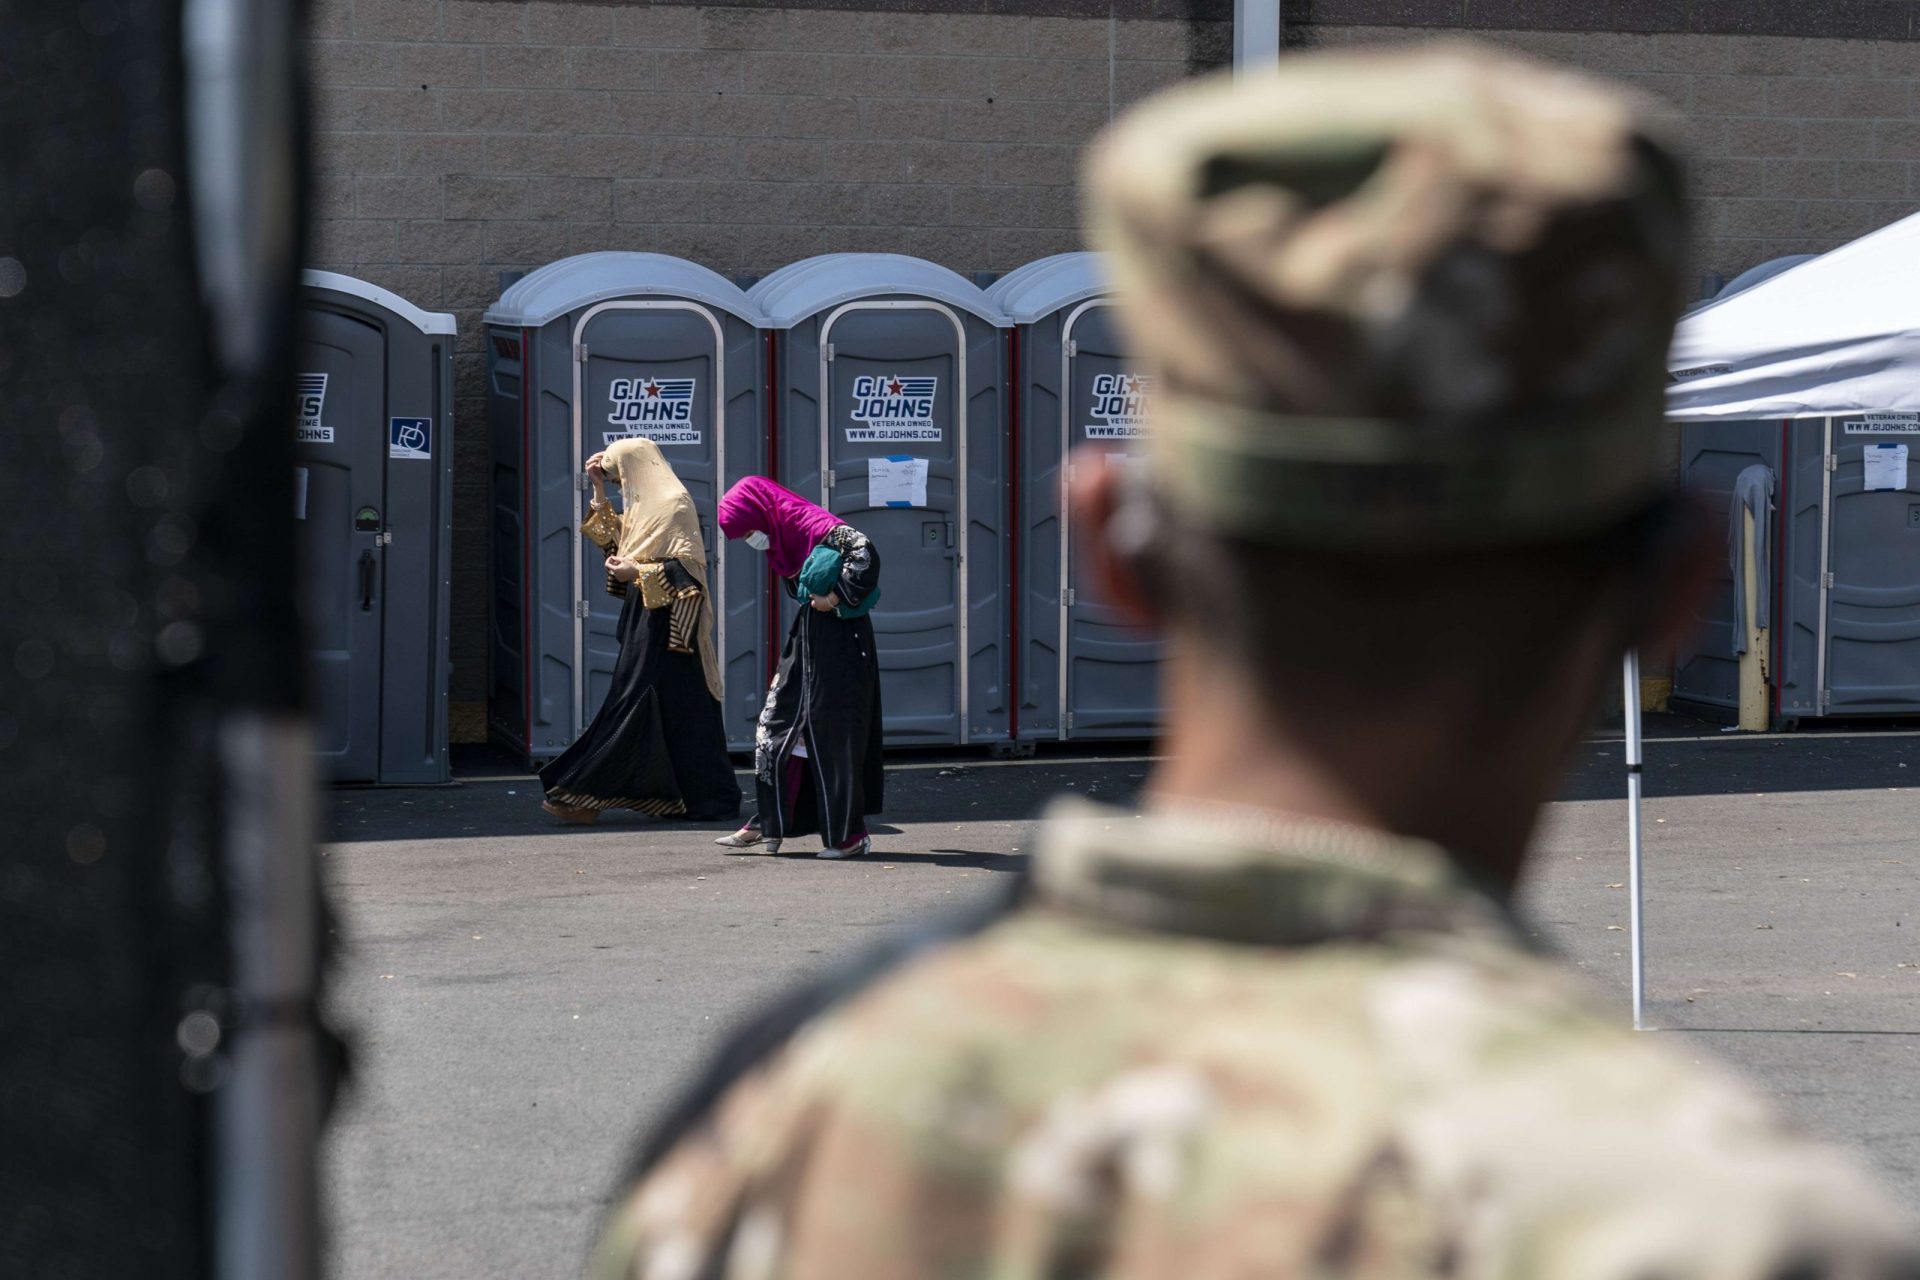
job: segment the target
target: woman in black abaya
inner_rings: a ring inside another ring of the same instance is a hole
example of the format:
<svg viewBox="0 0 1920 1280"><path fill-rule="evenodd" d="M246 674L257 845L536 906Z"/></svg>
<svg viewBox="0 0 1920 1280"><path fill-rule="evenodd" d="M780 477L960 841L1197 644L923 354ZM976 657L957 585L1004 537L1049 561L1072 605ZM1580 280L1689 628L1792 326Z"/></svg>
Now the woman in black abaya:
<svg viewBox="0 0 1920 1280"><path fill-rule="evenodd" d="M652 440L622 439L588 462L596 493L582 531L606 552L607 590L625 598L618 626L620 647L608 696L583 735L540 772L546 812L567 822L592 823L605 808L629 808L659 817L682 816L698 820L732 819L738 812L742 794L727 755L705 550L691 498ZM606 498L604 480L609 475L620 485L623 510L616 515Z"/></svg>
<svg viewBox="0 0 1920 1280"><path fill-rule="evenodd" d="M823 845L819 858L859 857L871 849L866 819L880 811L883 793L882 718L877 650L869 613L879 596L880 556L869 539L831 513L770 480L752 476L734 485L718 504L721 532L768 552L770 568L800 603L758 726L756 748L757 816L719 843L735 850L778 853L784 839L818 833Z"/></svg>

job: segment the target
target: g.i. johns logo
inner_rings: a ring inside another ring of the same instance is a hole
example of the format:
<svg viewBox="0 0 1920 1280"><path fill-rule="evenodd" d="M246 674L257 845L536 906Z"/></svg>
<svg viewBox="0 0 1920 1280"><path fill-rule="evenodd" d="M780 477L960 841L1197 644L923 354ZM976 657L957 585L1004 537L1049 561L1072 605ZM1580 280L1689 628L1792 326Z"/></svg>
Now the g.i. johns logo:
<svg viewBox="0 0 1920 1280"><path fill-rule="evenodd" d="M942 440L942 429L933 417L937 391L937 376L860 375L854 379L851 423L846 432L850 443L907 441L936 442Z"/></svg>
<svg viewBox="0 0 1920 1280"><path fill-rule="evenodd" d="M1099 374L1093 380L1090 416L1095 420L1086 426L1086 438L1091 439L1121 439L1138 437L1143 434L1150 408L1153 379L1145 374Z"/></svg>
<svg viewBox="0 0 1920 1280"><path fill-rule="evenodd" d="M697 380L693 378L615 378L610 385L611 410L606 421L617 429L604 434L608 445L622 438L645 437L660 445L700 445L703 433L692 421Z"/></svg>
<svg viewBox="0 0 1920 1280"><path fill-rule="evenodd" d="M334 443L333 427L321 426L326 391L329 378L328 373L301 373L297 379L297 442L302 443Z"/></svg>

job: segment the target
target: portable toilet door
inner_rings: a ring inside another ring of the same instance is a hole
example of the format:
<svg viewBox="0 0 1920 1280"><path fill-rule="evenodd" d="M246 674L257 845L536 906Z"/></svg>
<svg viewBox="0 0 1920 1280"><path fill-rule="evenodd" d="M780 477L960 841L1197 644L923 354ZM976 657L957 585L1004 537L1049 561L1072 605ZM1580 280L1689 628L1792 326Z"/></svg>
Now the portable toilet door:
<svg viewBox="0 0 1920 1280"><path fill-rule="evenodd" d="M1830 717L1920 715L1920 491L1908 466L1909 451L1920 444L1920 413L1863 413L1839 416L1726 423L1687 423L1682 428L1683 477L1688 490L1713 496L1724 510L1733 476L1745 465L1762 462L1775 472L1772 572L1771 649L1767 666L1776 724ZM1682 643L1676 657L1675 698L1723 710L1734 706L1730 582L1703 608L1695 635Z"/></svg>
<svg viewBox="0 0 1920 1280"><path fill-rule="evenodd" d="M763 279L750 294L775 332L774 413L781 483L841 515L874 540L881 559L881 600L871 615L879 651L885 735L889 745L940 745L1005 741L1008 734L1008 465L1005 426L1006 321L980 289L944 267L898 254L833 254L794 263ZM794 605L782 597L782 619L791 619Z"/></svg>
<svg viewBox="0 0 1920 1280"><path fill-rule="evenodd" d="M447 736L449 658L453 315L427 312L368 282L330 272L308 271L304 276L302 337L299 344L295 510L300 532L302 597L322 771L341 782L438 783L450 777Z"/></svg>
<svg viewBox="0 0 1920 1280"><path fill-rule="evenodd" d="M1775 508L1785 510L1781 461L1783 432L1780 420L1684 422L1679 426L1682 486L1713 510L1731 520L1734 485L1741 472L1753 465L1765 466L1775 475ZM1737 713L1739 705L1739 660L1736 653L1736 584L1730 563L1722 562L1710 592L1700 603L1690 626L1675 648L1673 699L1725 716ZM1759 583L1761 591L1772 593L1774 582ZM1771 672L1777 665L1769 654L1767 665Z"/></svg>
<svg viewBox="0 0 1920 1280"><path fill-rule="evenodd" d="M1067 499L1068 479L1075 466L1139 466L1149 391L1147 380L1127 365L1099 254L1079 251L1029 263L995 283L988 295L1015 325L1017 449L1020 498L1019 739L1146 739L1159 731L1159 644L1156 636L1124 617L1081 569Z"/></svg>
<svg viewBox="0 0 1920 1280"><path fill-rule="evenodd" d="M1820 714L1830 716L1920 716L1920 488L1910 466L1909 453L1920 446L1920 413L1862 413L1828 418L1821 424L1823 507L1817 660Z"/></svg>
<svg viewBox="0 0 1920 1280"><path fill-rule="evenodd" d="M739 288L698 264L660 254L602 251L551 263L514 283L488 312L490 417L495 476L496 575L513 598L496 600L490 704L494 729L533 760L554 757L578 737L606 697L618 651L617 626L622 601L604 591L603 553L579 532L588 497L584 461L620 438L652 438L694 500L707 552L724 686L723 717L730 748L750 751L765 687L766 577L762 557L731 553L714 520L717 498L734 479L766 470L765 361L759 314Z"/></svg>

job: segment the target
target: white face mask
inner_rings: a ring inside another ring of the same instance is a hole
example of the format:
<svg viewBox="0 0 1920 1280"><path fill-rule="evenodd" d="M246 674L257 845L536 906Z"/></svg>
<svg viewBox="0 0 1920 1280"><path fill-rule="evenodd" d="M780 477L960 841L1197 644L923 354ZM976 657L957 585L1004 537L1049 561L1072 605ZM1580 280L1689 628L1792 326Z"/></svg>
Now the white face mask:
<svg viewBox="0 0 1920 1280"><path fill-rule="evenodd" d="M758 551L767 551L770 545L770 539L767 533L760 531L755 531L747 534L744 540L750 547Z"/></svg>

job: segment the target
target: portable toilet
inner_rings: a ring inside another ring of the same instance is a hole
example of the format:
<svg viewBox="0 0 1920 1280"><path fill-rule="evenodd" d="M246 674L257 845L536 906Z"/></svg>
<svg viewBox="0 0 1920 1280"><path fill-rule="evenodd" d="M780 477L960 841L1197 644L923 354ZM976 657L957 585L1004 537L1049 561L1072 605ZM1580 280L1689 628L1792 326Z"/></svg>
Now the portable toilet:
<svg viewBox="0 0 1920 1280"><path fill-rule="evenodd" d="M532 762L554 757L579 736L607 694L617 653L618 600L604 590L603 554L579 532L588 497L584 460L624 436L651 437L695 501L715 592L716 639L724 678L723 716L730 748L750 751L767 681L768 586L763 556L726 544L714 522L717 498L734 479L766 471L765 352L760 313L737 286L695 262L653 253L598 251L551 263L514 282L486 313L492 548L488 699L490 732Z"/></svg>
<svg viewBox="0 0 1920 1280"><path fill-rule="evenodd" d="M846 253L815 257L785 267L758 283L750 294L774 332L773 421L781 483L833 510L873 539L881 555L881 599L872 615L878 645L886 739L892 746L1006 742L1009 730L1009 459L1006 441L1006 320L980 289L945 267L902 255ZM782 599L782 617L790 619L793 603Z"/></svg>
<svg viewBox="0 0 1920 1280"><path fill-rule="evenodd" d="M988 295L1014 324L1014 403L1019 553L1017 737L1020 741L1147 738L1159 727L1159 641L1149 632L1128 622L1080 570L1066 499L1068 473L1073 467L1138 465L1150 388L1146 377L1129 369L1099 254L1076 251L1027 264L994 283Z"/></svg>
<svg viewBox="0 0 1920 1280"><path fill-rule="evenodd" d="M300 538L302 614L306 626L321 769L335 781L404 784L448 782L448 707L454 316L429 312L366 281L329 272L306 271L303 280L302 330L298 344L295 503Z"/></svg>
<svg viewBox="0 0 1920 1280"><path fill-rule="evenodd" d="M1920 413L1851 413L1790 419L1687 422L1681 425L1682 484L1730 515L1733 480L1747 466L1761 464L1774 474L1774 501L1767 532L1772 582L1760 584L1770 598L1770 649L1767 666L1775 725L1825 717L1920 716L1920 487L1908 479L1908 451L1920 438ZM1697 626L1676 652L1673 699L1677 702L1723 713L1738 707L1737 660L1734 655L1734 587L1729 570L1697 617Z"/></svg>
<svg viewBox="0 0 1920 1280"><path fill-rule="evenodd" d="M1780 466L1785 432L1780 421L1726 421L1680 425L1681 484L1691 494L1731 520L1736 478L1751 465L1764 465L1774 478L1774 511L1764 514L1759 530L1768 544L1770 562L1781 548L1780 503L1784 495ZM1675 648L1672 699L1678 705L1728 719L1737 714L1739 703L1739 661L1736 644L1736 589L1731 564L1721 564L1712 588L1697 608L1693 622ZM1797 648L1805 637L1782 637L1777 616L1772 627L1775 652L1765 656L1775 689L1772 716L1777 719L1780 701L1801 702L1812 688L1778 663L1779 641L1786 640ZM1758 584L1771 602L1776 599L1777 581ZM1771 567L1776 576L1783 566L1776 562Z"/></svg>

